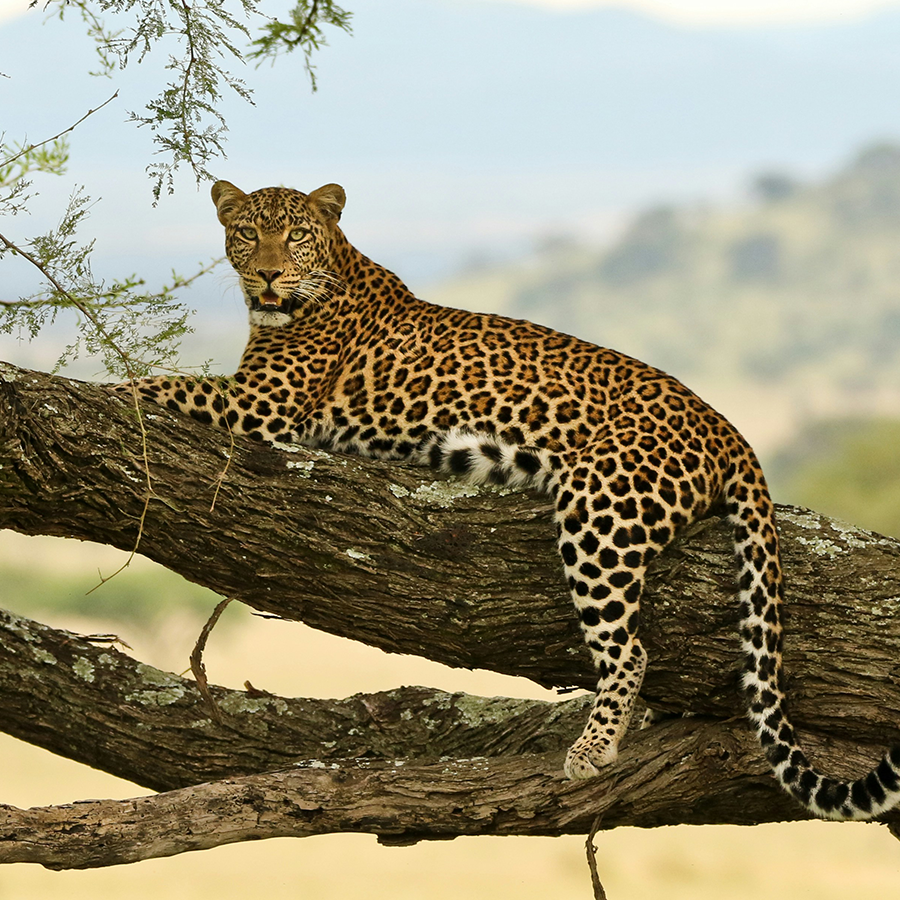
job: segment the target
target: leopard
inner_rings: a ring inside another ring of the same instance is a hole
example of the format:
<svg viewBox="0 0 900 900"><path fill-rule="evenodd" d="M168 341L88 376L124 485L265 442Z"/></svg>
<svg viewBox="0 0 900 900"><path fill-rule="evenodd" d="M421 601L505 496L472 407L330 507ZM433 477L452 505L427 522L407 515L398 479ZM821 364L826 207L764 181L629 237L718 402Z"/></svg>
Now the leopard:
<svg viewBox="0 0 900 900"><path fill-rule="evenodd" d="M788 714L783 659L784 578L773 502L754 450L730 422L671 375L631 357L529 321L436 305L415 297L397 275L360 253L338 225L346 202L345 189L332 182L308 193L284 187L266 187L247 193L225 180L212 184L211 196L225 234L225 252L239 280L249 317L249 337L236 373L227 379L165 375L136 381L138 395L145 400L256 441L285 443L419 465L468 480L542 492L552 505L557 547L574 608L598 678L587 722L567 753L562 771L571 780L591 779L614 763L637 702L648 661L639 636L640 604L648 566L691 522L720 509L733 534L742 669L740 681L749 720L778 783L814 816L837 819L870 819L900 802L900 747L890 748L871 772L852 782L822 775L807 759ZM114 389L130 395L131 382Z"/></svg>

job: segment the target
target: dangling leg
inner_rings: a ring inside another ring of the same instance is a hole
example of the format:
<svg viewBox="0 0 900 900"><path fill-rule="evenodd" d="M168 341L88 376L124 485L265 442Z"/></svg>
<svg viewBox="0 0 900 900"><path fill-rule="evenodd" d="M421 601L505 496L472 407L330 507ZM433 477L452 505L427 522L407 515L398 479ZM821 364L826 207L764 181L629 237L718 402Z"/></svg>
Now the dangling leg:
<svg viewBox="0 0 900 900"><path fill-rule="evenodd" d="M585 779L597 776L600 768L615 762L618 754L618 744L627 730L646 670L646 656L637 638L632 638L624 645L618 662L606 662L602 657L612 658L610 652L619 648L615 646L594 653L595 661L600 657L598 669L601 673L597 686L597 695L588 721L581 735L568 751L565 763L565 774L571 779ZM608 674L604 676L604 668L608 668Z"/></svg>
<svg viewBox="0 0 900 900"><path fill-rule="evenodd" d="M556 485L558 542L575 606L599 676L594 705L584 731L568 752L564 770L569 778L582 779L597 776L599 768L615 761L619 744L629 724L646 669L647 657L637 636L640 598L646 566L671 535L666 526L658 527L669 516L653 496L635 497L630 489L626 495L621 480L602 479L586 467L577 466L559 474Z"/></svg>

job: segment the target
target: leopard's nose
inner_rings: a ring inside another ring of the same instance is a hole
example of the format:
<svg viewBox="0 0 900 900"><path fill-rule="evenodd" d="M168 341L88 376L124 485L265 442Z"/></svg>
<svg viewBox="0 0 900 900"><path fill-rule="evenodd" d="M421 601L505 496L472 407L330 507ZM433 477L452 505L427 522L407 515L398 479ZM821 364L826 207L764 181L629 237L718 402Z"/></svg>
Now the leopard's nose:
<svg viewBox="0 0 900 900"><path fill-rule="evenodd" d="M282 270L266 269L257 269L257 274L269 284L270 284L278 277L282 274Z"/></svg>

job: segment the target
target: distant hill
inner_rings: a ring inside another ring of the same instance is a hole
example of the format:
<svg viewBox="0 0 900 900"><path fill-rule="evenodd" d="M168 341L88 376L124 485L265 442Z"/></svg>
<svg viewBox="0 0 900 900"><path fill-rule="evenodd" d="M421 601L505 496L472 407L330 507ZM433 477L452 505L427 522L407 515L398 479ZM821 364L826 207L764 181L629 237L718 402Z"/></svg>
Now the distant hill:
<svg viewBox="0 0 900 900"><path fill-rule="evenodd" d="M753 385L792 392L798 417L889 407L900 408L900 146L881 144L865 149L845 167L818 183L802 183L775 171L755 179L753 200L733 207L661 206L641 212L617 242L601 249L563 240L549 241L536 257L518 264L477 269L446 284L430 298L454 305L487 308L531 319L629 353L672 372L692 384Z"/></svg>

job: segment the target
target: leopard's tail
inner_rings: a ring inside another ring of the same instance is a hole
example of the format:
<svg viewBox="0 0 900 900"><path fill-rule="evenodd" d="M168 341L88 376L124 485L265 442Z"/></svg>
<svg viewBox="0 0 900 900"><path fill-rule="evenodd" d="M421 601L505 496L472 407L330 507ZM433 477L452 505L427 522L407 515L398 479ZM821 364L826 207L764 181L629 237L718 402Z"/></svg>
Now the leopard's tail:
<svg viewBox="0 0 900 900"><path fill-rule="evenodd" d="M798 743L787 711L783 685L782 656L782 619L783 579L773 507L762 472L751 449L734 466L725 487L729 519L734 526L741 612L740 635L746 663L743 680L750 720L778 780L784 789L816 815L832 819L870 819L900 804L900 747L892 748L869 773L854 781L847 782L824 776L810 764Z"/></svg>

